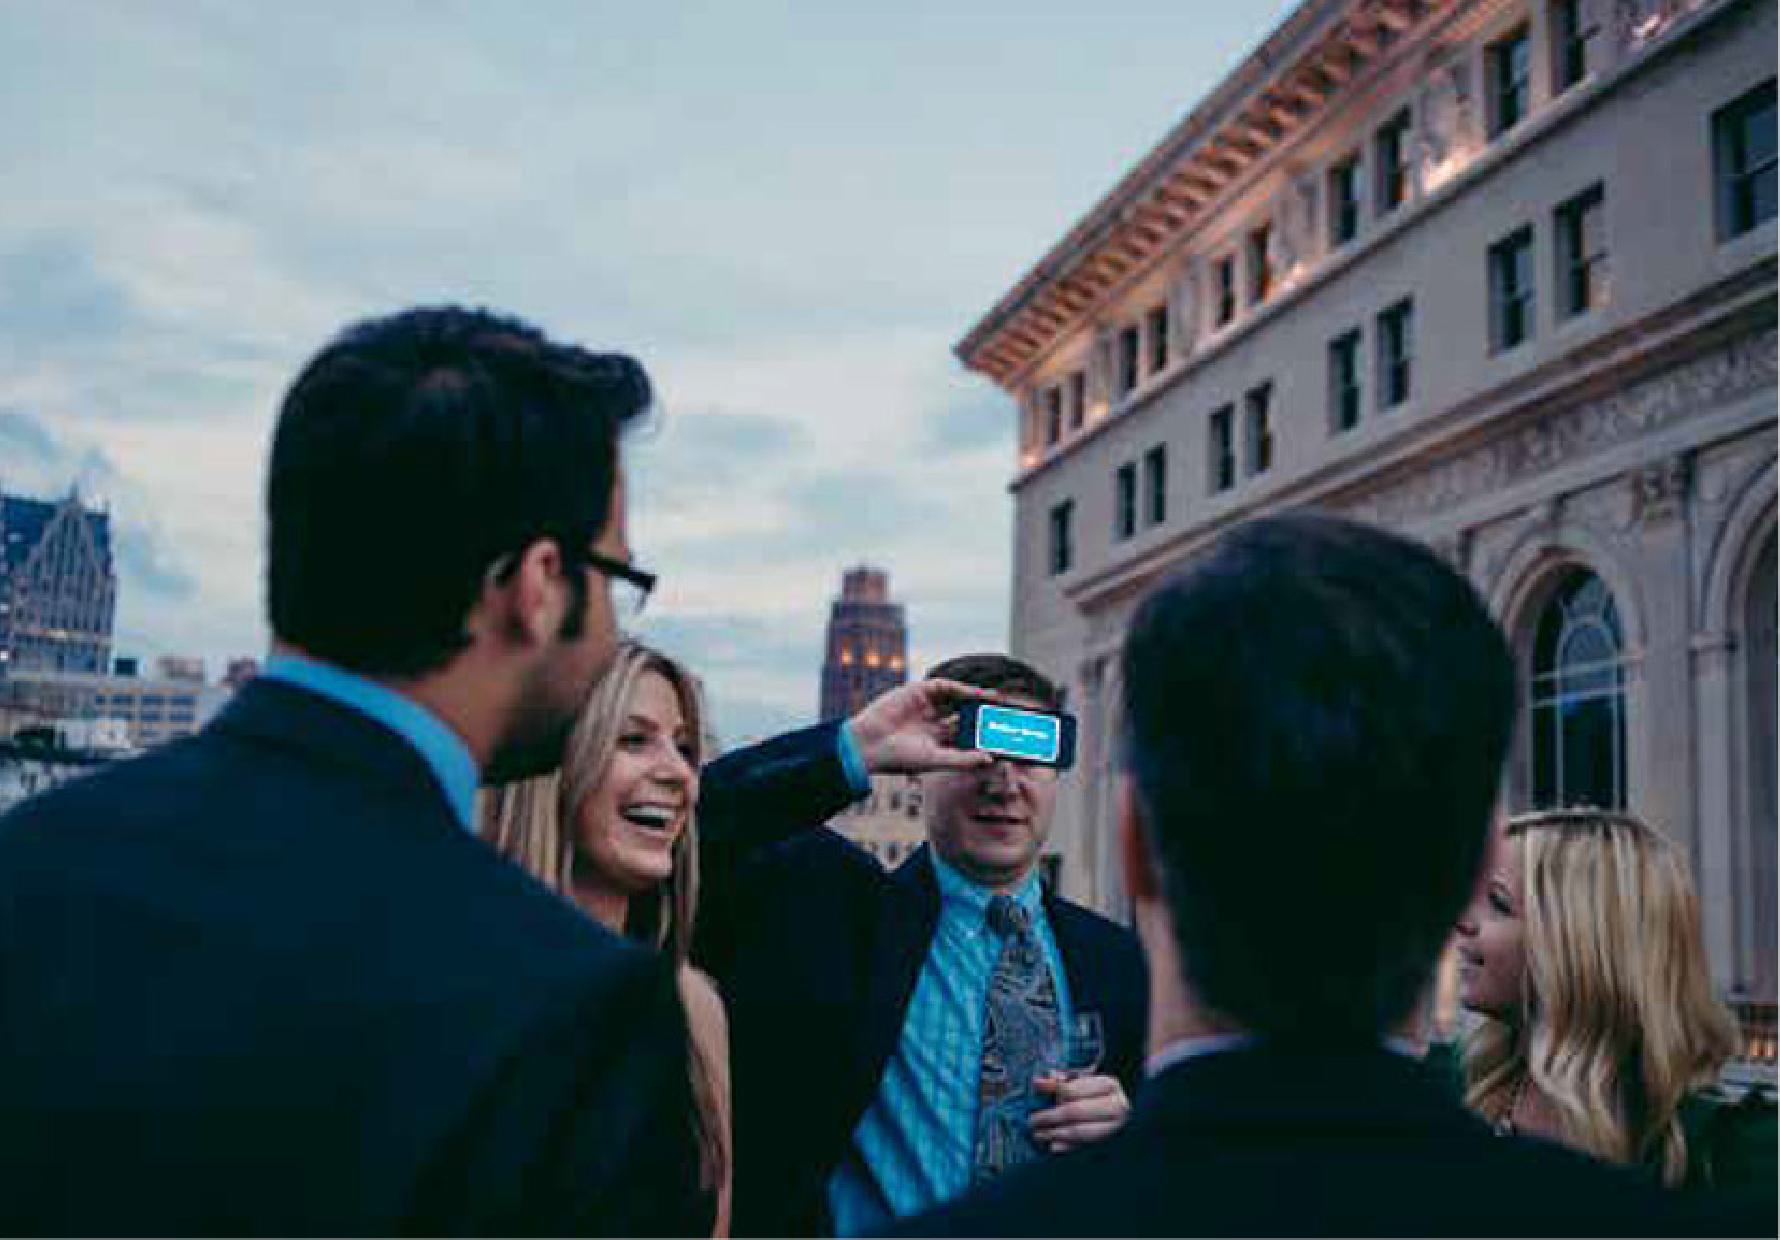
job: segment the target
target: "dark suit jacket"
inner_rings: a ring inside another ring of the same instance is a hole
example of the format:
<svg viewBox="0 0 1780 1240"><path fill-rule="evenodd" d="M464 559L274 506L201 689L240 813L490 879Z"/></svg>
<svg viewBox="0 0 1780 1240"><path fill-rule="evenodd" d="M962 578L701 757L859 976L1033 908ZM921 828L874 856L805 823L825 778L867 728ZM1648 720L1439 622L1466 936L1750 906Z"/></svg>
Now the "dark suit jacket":
<svg viewBox="0 0 1780 1240"><path fill-rule="evenodd" d="M898 1234L975 1236L1200 1235L1514 1236L1727 1234L1757 1224L1719 1204L1662 1192L1637 1171L1606 1166L1552 1144L1498 1137L1458 1105L1434 1071L1381 1050L1348 1054L1242 1050L1185 1061L1146 1084L1126 1128L1109 1140L1036 1169L1028 1167L949 1207L904 1223ZM1772 1235L1772 1214L1759 1224Z"/></svg>
<svg viewBox="0 0 1780 1240"><path fill-rule="evenodd" d="M402 739L359 713L287 684L254 681L203 734L53 791L0 818L0 1232L81 1234L708 1231L711 1205L696 1194L684 1021L666 962L602 931L464 831L422 758Z"/></svg>
<svg viewBox="0 0 1780 1240"><path fill-rule="evenodd" d="M704 866L699 954L725 991L731 1019L736 1163L735 1227L738 1234L817 1234L830 1229L824 1187L874 1096L897 1041L940 915L937 885L924 848L893 872L832 831L817 826L854 799L835 751L835 724L807 729L719 759L704 771L700 813ZM1103 917L1047 893L1046 908L1076 1009L1101 1011L1108 1043L1105 1067L1134 1090L1140 1075L1148 983L1134 936Z"/></svg>

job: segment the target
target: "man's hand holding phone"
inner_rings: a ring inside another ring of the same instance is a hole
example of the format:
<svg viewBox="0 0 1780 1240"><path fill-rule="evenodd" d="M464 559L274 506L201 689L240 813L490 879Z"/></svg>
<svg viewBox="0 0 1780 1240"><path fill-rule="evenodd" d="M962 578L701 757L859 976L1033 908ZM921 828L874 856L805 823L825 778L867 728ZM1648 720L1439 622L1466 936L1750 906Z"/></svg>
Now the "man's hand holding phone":
<svg viewBox="0 0 1780 1240"><path fill-rule="evenodd" d="M1073 761L1076 725L1073 716L1010 704L995 692L943 679L923 679L882 693L847 722L862 759L870 774L918 774L929 771L978 769L1000 756L1066 769Z"/></svg>
<svg viewBox="0 0 1780 1240"><path fill-rule="evenodd" d="M988 691L942 679L925 679L897 687L878 696L847 722L867 771L872 774L917 774L938 770L967 770L985 766L993 759L988 755L954 747L959 706L967 702L993 702L997 697Z"/></svg>

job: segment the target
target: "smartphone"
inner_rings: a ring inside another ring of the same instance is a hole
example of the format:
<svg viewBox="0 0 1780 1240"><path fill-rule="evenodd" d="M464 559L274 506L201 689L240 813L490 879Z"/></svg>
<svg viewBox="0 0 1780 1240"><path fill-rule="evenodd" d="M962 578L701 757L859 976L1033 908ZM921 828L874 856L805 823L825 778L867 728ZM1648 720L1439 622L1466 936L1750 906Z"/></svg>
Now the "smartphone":
<svg viewBox="0 0 1780 1240"><path fill-rule="evenodd" d="M979 750L1025 762L1051 766L1062 771L1073 765L1076 745L1076 719L1068 713L1037 710L970 701L961 706L957 744L959 748Z"/></svg>

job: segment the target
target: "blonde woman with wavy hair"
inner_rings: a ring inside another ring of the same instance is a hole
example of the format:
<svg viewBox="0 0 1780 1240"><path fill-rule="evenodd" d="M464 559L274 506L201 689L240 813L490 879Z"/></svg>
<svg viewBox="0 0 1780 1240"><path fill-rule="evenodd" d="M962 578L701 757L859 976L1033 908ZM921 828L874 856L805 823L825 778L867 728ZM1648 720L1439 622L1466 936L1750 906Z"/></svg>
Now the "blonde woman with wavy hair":
<svg viewBox="0 0 1780 1240"><path fill-rule="evenodd" d="M591 690L566 743L562 766L552 774L489 790L481 803L481 833L496 849L607 928L663 950L678 964L691 1041L691 1074L704 1184L718 1199L716 1235L727 1235L731 1173L727 1019L712 981L689 965L698 896L697 804L705 722L696 682L686 669L663 653L626 641Z"/></svg>
<svg viewBox="0 0 1780 1240"><path fill-rule="evenodd" d="M1480 892L1458 927L1460 1000L1483 1018L1466 1052L1466 1104L1503 1133L1549 1138L1609 1162L1648 1166L1669 1186L1725 1185L1731 1156L1714 1160L1719 1111L1735 1111L1714 1094L1719 1072L1738 1047L1738 1026L1715 995L1701 938L1697 897L1685 859L1662 835L1630 815L1591 808L1525 814L1506 822ZM1765 1170L1771 1192L1773 1174L1772 1119Z"/></svg>

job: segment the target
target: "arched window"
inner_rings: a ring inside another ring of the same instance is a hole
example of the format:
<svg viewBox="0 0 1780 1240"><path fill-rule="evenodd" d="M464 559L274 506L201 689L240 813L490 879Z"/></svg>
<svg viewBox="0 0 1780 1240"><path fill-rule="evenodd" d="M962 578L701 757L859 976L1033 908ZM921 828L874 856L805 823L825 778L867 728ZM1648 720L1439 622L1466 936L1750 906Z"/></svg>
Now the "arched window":
<svg viewBox="0 0 1780 1240"><path fill-rule="evenodd" d="M1532 805L1537 808L1579 805L1622 809L1626 803L1626 741L1623 633L1616 603L1601 578L1587 570L1575 570L1565 578L1539 617L1535 637L1529 699L1532 719Z"/></svg>

